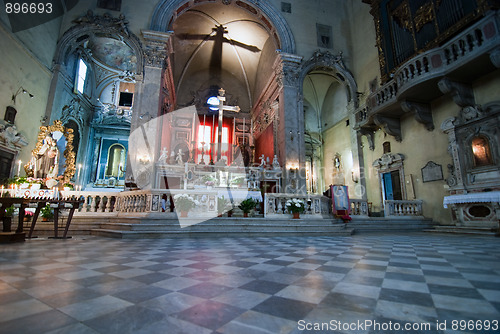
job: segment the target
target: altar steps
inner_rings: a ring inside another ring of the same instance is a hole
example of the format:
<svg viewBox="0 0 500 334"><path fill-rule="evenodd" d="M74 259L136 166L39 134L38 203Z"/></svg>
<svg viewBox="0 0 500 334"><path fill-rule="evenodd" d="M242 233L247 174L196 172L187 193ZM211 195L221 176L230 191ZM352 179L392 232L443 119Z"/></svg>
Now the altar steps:
<svg viewBox="0 0 500 334"><path fill-rule="evenodd" d="M91 234L94 235L126 239L129 238L158 238L181 237L205 237L209 236L213 237L230 236L265 236L288 235L351 235L354 230L341 223L334 223L329 219L311 219L305 220L301 219L295 220L289 218L280 220L276 219L271 220L260 218L216 218L193 225L185 227L181 227L177 219L164 219L160 222L151 222L151 219L144 220L139 223L130 222L114 222L101 224L99 228L91 230Z"/></svg>
<svg viewBox="0 0 500 334"><path fill-rule="evenodd" d="M424 232L438 233L461 234L478 235L495 236L497 232L497 229L493 229L489 227L482 227L460 226L452 226L436 225L431 229L425 229Z"/></svg>
<svg viewBox="0 0 500 334"><path fill-rule="evenodd" d="M434 226L432 219L420 217L392 217L388 218L380 217L353 217L352 221L348 223L349 227L354 229L355 233L374 232L392 232L396 231L407 232L421 232Z"/></svg>

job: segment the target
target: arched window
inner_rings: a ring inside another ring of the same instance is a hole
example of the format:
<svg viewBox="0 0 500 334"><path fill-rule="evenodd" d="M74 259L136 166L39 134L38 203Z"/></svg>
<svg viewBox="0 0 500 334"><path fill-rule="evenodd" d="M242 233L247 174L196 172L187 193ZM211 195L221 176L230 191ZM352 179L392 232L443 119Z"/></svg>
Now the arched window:
<svg viewBox="0 0 500 334"><path fill-rule="evenodd" d="M473 138L471 142L472 149L474 161L474 166L479 167L493 164L489 143L488 139L484 136L479 135Z"/></svg>
<svg viewBox="0 0 500 334"><path fill-rule="evenodd" d="M123 176L123 169L125 165L125 157L126 151L124 146L120 144L116 143L111 145L108 151L108 158L106 166L106 170L105 177L116 177L118 178Z"/></svg>

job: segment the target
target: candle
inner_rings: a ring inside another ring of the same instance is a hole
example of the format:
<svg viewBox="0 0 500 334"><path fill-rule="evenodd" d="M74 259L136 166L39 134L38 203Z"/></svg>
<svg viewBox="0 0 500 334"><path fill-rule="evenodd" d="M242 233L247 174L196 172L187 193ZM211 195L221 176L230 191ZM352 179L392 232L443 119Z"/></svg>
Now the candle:
<svg viewBox="0 0 500 334"><path fill-rule="evenodd" d="M82 166L81 164L78 165L78 170L77 181L79 184L80 174Z"/></svg>
<svg viewBox="0 0 500 334"><path fill-rule="evenodd" d="M1 197L3 197L4 190L4 186L2 184L1 191Z"/></svg>
<svg viewBox="0 0 500 334"><path fill-rule="evenodd" d="M205 129L206 115L204 114L203 122L202 143L203 143L202 145L204 146L206 142L205 139Z"/></svg>
<svg viewBox="0 0 500 334"><path fill-rule="evenodd" d="M235 141L236 136L235 138L235 126L236 118L233 118L233 145Z"/></svg>
<svg viewBox="0 0 500 334"><path fill-rule="evenodd" d="M243 145L245 145L245 138L246 122L246 118L243 118Z"/></svg>
<svg viewBox="0 0 500 334"><path fill-rule="evenodd" d="M215 115L213 115L212 118L212 128L215 134L215 128L214 126L215 122L214 124L215 120ZM210 142L212 143L211 140Z"/></svg>
<svg viewBox="0 0 500 334"><path fill-rule="evenodd" d="M22 161L20 159L18 162L18 168L17 175L20 176L20 173Z"/></svg>

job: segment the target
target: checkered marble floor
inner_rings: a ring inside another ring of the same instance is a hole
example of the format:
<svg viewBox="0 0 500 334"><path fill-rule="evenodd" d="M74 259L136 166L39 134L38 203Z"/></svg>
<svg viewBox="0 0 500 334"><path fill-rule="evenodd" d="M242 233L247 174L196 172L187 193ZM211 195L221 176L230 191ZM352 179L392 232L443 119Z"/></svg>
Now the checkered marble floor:
<svg viewBox="0 0 500 334"><path fill-rule="evenodd" d="M121 240L91 237L83 237L66 240L34 239L21 244L0 245L0 333L201 333L391 333L430 333L493 332L494 322L500 320L500 242L499 238L415 233L406 235L369 234L346 237L279 237L135 240ZM453 321L474 320L484 325L486 320L492 321L489 332L473 326L468 329L452 328ZM411 330L391 331L390 322L394 326L429 324L430 328Z"/></svg>

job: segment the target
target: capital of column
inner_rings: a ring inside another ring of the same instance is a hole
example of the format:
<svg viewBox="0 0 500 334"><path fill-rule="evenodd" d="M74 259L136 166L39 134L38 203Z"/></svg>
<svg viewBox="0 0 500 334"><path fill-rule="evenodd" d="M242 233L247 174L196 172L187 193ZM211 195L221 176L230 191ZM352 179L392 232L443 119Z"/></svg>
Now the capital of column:
<svg viewBox="0 0 500 334"><path fill-rule="evenodd" d="M145 65L151 67L162 68L166 57L167 57L167 44L173 32L163 32L148 30L142 30L142 34L145 41L145 46L143 51L145 60Z"/></svg>
<svg viewBox="0 0 500 334"><path fill-rule="evenodd" d="M278 55L275 62L274 68L278 82L280 87L285 86L298 87L300 74L300 69L303 57L294 54L286 53L278 51Z"/></svg>

